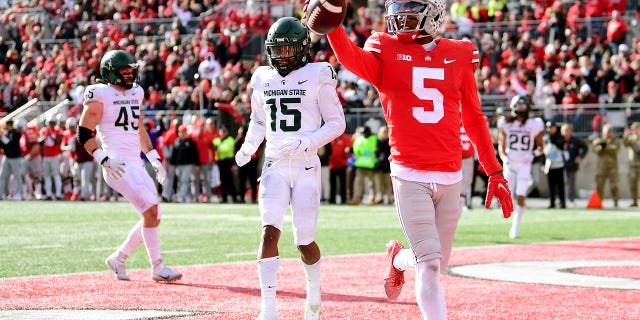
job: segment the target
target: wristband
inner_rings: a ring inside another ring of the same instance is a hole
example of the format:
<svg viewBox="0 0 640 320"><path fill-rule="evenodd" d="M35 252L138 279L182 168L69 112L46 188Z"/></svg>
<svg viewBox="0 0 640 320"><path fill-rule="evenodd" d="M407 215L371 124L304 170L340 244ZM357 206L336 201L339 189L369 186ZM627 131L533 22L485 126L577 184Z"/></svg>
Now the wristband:
<svg viewBox="0 0 640 320"><path fill-rule="evenodd" d="M497 171L493 173L492 173L488 176L492 176L498 174L502 174L503 172L503 170L498 170L500 171Z"/></svg>
<svg viewBox="0 0 640 320"><path fill-rule="evenodd" d="M160 159L160 157L156 150L155 149L151 149L145 154L147 158L147 159L151 161L152 157L154 159Z"/></svg>
<svg viewBox="0 0 640 320"><path fill-rule="evenodd" d="M101 165L105 162L108 157L106 153L100 148L98 148L92 152L92 154L95 160Z"/></svg>

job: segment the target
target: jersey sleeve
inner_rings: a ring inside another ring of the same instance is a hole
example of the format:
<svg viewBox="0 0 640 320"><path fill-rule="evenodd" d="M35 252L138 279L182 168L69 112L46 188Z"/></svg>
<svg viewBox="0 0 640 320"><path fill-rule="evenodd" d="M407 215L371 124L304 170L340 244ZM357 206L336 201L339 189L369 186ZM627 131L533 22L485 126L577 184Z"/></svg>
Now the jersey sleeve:
<svg viewBox="0 0 640 320"><path fill-rule="evenodd" d="M367 41L365 45L365 50L354 44L348 36L342 25L341 25L327 35L329 42L340 63L359 77L367 81L373 85L378 85L381 81L381 65L382 61L379 55L381 51L380 33L373 34Z"/></svg>
<svg viewBox="0 0 640 320"><path fill-rule="evenodd" d="M266 116L264 110L263 111L264 98L261 92L262 84L261 77L264 67L260 67L254 73L250 81L249 85L252 90L251 99L251 112L249 125L247 130L243 147L249 148L247 151L252 154L256 152L258 148L264 139L266 134Z"/></svg>
<svg viewBox="0 0 640 320"><path fill-rule="evenodd" d="M338 97L336 89L337 84L336 73L332 66L326 62L326 67L320 66L319 75L318 103L320 111L324 124L317 130L310 135L311 145L312 149L317 149L327 144L344 132L346 125L342 105Z"/></svg>
<svg viewBox="0 0 640 320"><path fill-rule="evenodd" d="M86 87L84 94L84 99L83 104L87 104L91 102L103 102L102 91L98 85L90 85Z"/></svg>
<svg viewBox="0 0 640 320"><path fill-rule="evenodd" d="M494 149L493 144L488 128L488 124L480 105L475 76L474 72L478 64L478 53L477 49L473 43L464 41L462 45L464 49L464 53L468 55L470 63L469 68L461 72L462 81L461 94L461 102L462 118L465 129L478 155L479 160L488 176L503 169L497 159Z"/></svg>

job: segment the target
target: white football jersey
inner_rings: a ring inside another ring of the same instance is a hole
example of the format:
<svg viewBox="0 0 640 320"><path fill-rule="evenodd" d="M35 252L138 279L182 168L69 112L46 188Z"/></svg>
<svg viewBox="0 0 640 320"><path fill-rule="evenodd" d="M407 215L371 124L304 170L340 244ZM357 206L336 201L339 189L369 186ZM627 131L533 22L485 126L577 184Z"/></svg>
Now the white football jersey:
<svg viewBox="0 0 640 320"><path fill-rule="evenodd" d="M141 161L140 154L141 150L138 126L141 113L140 107L144 98L144 90L139 86L135 85L134 87L123 92L117 90L106 84L95 84L87 87L84 94L84 103L86 104L93 101L97 101L103 104L103 112L101 120L96 129L98 137L101 143L101 147L110 158L132 161Z"/></svg>
<svg viewBox="0 0 640 320"><path fill-rule="evenodd" d="M522 162L531 162L534 157L533 152L536 147L535 137L545 130L545 126L541 118L529 118L523 125L519 120L515 120L512 122L508 122L504 116L498 120L497 126L506 133L506 151L509 161Z"/></svg>
<svg viewBox="0 0 640 320"><path fill-rule="evenodd" d="M311 140L311 144L306 153L316 155L318 148L328 143L344 132L345 122L342 106L337 95L336 88L337 84L336 73L332 66L324 61L317 63L309 63L283 77L273 68L269 66L261 66L254 73L249 84L253 90L251 104L252 109L251 120L245 141L256 147L266 138L268 142L265 149L265 157L270 158L281 158L278 151L284 142L295 137L306 136Z"/></svg>

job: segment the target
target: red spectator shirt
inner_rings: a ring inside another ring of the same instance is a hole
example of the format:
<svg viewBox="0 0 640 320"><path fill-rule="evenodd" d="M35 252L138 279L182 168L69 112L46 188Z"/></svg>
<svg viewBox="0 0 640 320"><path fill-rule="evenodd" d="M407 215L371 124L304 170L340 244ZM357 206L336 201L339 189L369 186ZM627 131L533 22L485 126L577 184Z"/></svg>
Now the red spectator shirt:
<svg viewBox="0 0 640 320"><path fill-rule="evenodd" d="M473 42L440 38L435 40L437 46L428 53L421 45L414 43L402 43L394 36L384 33L376 33L367 39L363 50L351 42L343 27L339 27L327 35L339 61L356 75L372 84L378 90L384 115L389 129L390 159L393 163L417 170L441 172L459 172L462 166L460 135L460 123L461 117L468 134L475 146L481 163L490 174L499 171L501 167L496 158L484 115L480 107L474 72L479 62L479 54Z"/></svg>
<svg viewBox="0 0 640 320"><path fill-rule="evenodd" d="M61 145L64 145L68 147L73 145L75 149L75 147L76 133L75 131L65 130L63 134ZM70 157L75 160L77 160L77 153L74 149L74 151L68 150L69 151L65 151L65 153L68 152Z"/></svg>
<svg viewBox="0 0 640 320"><path fill-rule="evenodd" d="M330 169L343 168L347 166L350 153L345 149L352 146L353 142L350 136L344 133L338 137L330 142L331 150L328 160L328 165Z"/></svg>
<svg viewBox="0 0 640 320"><path fill-rule="evenodd" d="M62 153L61 148L61 140L63 132L58 126L53 128L49 127L45 127L40 130L40 137L43 141L43 157L54 157L59 155Z"/></svg>
<svg viewBox="0 0 640 320"><path fill-rule="evenodd" d="M198 150L199 158L199 163L207 165L214 163L215 155L213 151L213 141L218 135L216 131L216 133L206 130L198 130L191 133L191 138L195 143Z"/></svg>

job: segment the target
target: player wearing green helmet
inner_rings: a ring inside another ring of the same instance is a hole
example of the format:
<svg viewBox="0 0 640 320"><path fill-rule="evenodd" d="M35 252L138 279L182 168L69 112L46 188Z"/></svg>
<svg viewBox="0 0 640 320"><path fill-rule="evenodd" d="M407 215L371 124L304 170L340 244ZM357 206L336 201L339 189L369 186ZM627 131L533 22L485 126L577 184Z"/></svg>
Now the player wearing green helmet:
<svg viewBox="0 0 640 320"><path fill-rule="evenodd" d="M310 37L308 29L297 19L292 17L286 17L278 20L272 25L268 32L265 44L271 66L277 70L280 75L285 76L291 72L307 64L310 60Z"/></svg>
<svg viewBox="0 0 640 320"><path fill-rule="evenodd" d="M132 88L134 83L137 79L138 73L138 64L134 57L129 52L122 50L113 50L106 53L101 60L100 67L101 82L122 86L126 89ZM121 69L130 67L133 68L131 76L122 74Z"/></svg>

